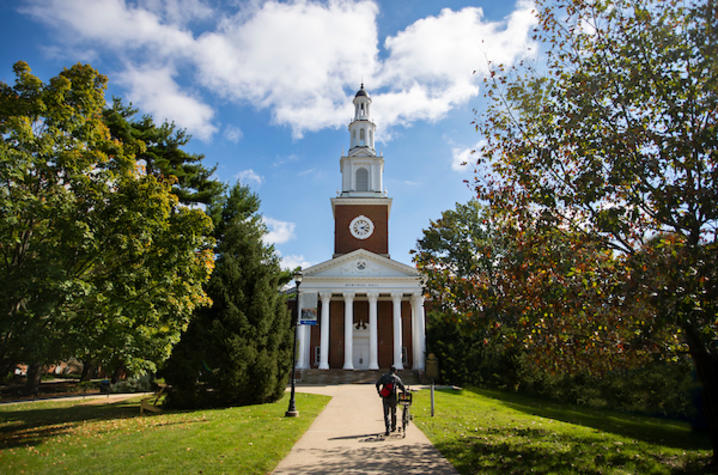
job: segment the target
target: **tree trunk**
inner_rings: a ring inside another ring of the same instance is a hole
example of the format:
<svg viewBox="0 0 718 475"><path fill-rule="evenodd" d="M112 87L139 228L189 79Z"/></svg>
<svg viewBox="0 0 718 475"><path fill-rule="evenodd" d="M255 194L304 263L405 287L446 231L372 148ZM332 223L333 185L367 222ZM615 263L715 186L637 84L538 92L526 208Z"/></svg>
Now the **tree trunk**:
<svg viewBox="0 0 718 475"><path fill-rule="evenodd" d="M121 378L123 372L123 368L120 366L115 369L112 374L111 379L111 384L115 384L120 380L120 376Z"/></svg>
<svg viewBox="0 0 718 475"><path fill-rule="evenodd" d="M718 362L714 356L709 352L703 342L698 332L695 328L689 327L685 329L692 358L696 367L698 378L702 384L703 392L703 406L707 423L713 452L711 464L711 467L718 468Z"/></svg>
<svg viewBox="0 0 718 475"><path fill-rule="evenodd" d="M36 396L38 394L39 390L40 381L42 373L43 365L38 363L32 363L28 364L26 376L25 394L30 395Z"/></svg>
<svg viewBox="0 0 718 475"><path fill-rule="evenodd" d="M81 375L80 380L81 382L88 381L93 377L93 373L95 372L95 368L92 362L88 360L89 361L83 361L83 366Z"/></svg>

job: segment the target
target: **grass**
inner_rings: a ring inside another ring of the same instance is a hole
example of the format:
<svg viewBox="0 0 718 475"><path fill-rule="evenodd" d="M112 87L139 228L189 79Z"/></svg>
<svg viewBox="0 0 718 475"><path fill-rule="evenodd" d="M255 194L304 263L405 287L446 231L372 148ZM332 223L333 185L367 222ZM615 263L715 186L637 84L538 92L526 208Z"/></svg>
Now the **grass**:
<svg viewBox="0 0 718 475"><path fill-rule="evenodd" d="M301 417L284 418L288 401L287 396L275 403L224 409L166 413L139 417L139 398L112 404L92 404L74 401L15 404L0 407L0 472L5 473L238 473L266 473L272 470L289 451L330 399L326 396L296 393L296 401Z"/></svg>
<svg viewBox="0 0 718 475"><path fill-rule="evenodd" d="M710 446L707 436L691 432L689 425L681 422L632 415L610 411L585 409L551 403L511 393L486 390L448 390L435 391L435 417L430 417L430 391L421 391L416 394L414 411L416 423L432 442L460 473L656 473L699 473L710 460Z"/></svg>

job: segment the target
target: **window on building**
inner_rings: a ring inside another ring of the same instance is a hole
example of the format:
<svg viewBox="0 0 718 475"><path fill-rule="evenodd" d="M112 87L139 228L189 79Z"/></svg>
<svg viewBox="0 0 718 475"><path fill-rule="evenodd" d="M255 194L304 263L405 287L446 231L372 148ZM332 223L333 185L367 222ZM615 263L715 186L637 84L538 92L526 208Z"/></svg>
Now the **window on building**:
<svg viewBox="0 0 718 475"><path fill-rule="evenodd" d="M356 191L369 191L369 176L367 168L359 168L356 173Z"/></svg>
<svg viewBox="0 0 718 475"><path fill-rule="evenodd" d="M360 143L363 145L365 142L366 137L365 135L365 131L364 129L360 129L359 134Z"/></svg>

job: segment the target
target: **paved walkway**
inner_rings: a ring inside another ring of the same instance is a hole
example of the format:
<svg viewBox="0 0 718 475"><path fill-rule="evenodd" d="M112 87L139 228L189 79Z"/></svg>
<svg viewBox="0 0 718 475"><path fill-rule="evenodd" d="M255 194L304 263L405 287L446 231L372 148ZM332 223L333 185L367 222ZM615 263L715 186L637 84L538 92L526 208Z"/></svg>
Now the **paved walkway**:
<svg viewBox="0 0 718 475"><path fill-rule="evenodd" d="M22 400L0 402L0 405L18 404L22 404L38 402L57 402L83 400L87 404L102 404L118 402L127 399L140 396L146 396L153 395L153 392L141 392L139 393L119 393L96 395L98 394L88 395L70 396L50 397Z"/></svg>
<svg viewBox="0 0 718 475"><path fill-rule="evenodd" d="M369 474L377 473L436 474L457 474L456 470L434 447L422 432L413 423L408 427L406 439L395 433L385 438L381 399L377 395L374 385L360 384L330 386L299 386L296 391L329 395L332 399L291 451L279 464L273 473L278 474L310 473L315 474L356 473ZM298 408L301 417L301 407Z"/></svg>

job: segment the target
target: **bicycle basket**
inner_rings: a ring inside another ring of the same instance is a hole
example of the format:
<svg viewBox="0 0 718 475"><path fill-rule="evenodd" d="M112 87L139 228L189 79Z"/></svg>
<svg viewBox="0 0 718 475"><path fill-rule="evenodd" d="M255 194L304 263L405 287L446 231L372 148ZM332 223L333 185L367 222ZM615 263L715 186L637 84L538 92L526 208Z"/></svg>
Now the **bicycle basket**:
<svg viewBox="0 0 718 475"><path fill-rule="evenodd" d="M398 401L400 404L407 405L411 405L412 401L412 393L408 392L403 394L403 392L398 394Z"/></svg>

